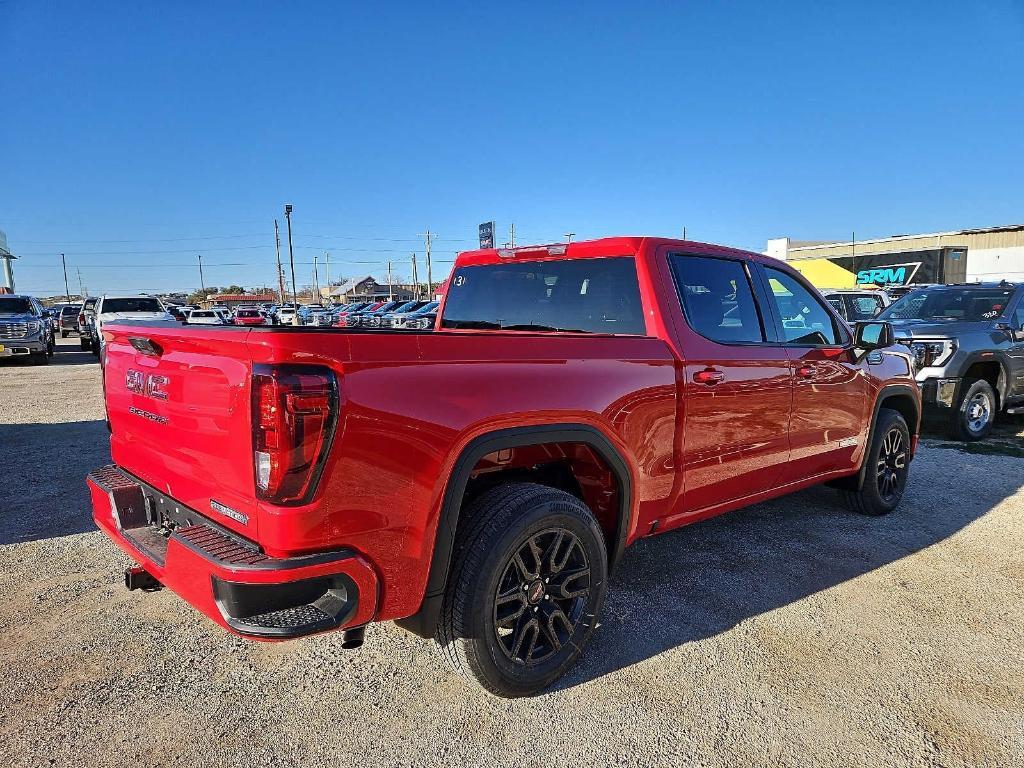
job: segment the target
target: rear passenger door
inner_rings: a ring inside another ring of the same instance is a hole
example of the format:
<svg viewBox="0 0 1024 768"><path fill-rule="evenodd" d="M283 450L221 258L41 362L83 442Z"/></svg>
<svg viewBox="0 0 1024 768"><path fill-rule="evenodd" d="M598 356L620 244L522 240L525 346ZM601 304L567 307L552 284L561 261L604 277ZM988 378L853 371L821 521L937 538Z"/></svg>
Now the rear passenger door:
<svg viewBox="0 0 1024 768"><path fill-rule="evenodd" d="M786 481L796 481L852 464L857 445L866 437L867 407L867 385L864 375L856 361L850 333L812 287L797 273L773 267L757 265L777 334L792 364L794 375L792 415L789 432L791 459L784 474Z"/></svg>
<svg viewBox="0 0 1024 768"><path fill-rule="evenodd" d="M792 392L791 366L785 349L776 342L774 327L755 299L760 290L751 270L753 264L743 259L667 252L668 265L679 303L671 307L673 316L678 306L676 343L678 353L685 362L677 384L684 413L681 454L683 481L681 506L666 524L672 525L701 510L777 487L789 457L789 426Z"/></svg>

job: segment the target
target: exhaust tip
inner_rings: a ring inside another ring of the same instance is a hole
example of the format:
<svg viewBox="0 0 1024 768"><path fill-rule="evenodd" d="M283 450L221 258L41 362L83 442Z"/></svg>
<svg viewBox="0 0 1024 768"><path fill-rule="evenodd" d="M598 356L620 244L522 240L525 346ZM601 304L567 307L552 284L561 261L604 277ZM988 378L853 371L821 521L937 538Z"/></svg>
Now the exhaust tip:
<svg viewBox="0 0 1024 768"><path fill-rule="evenodd" d="M365 627L359 627L351 629L344 630L342 634L342 649L356 649L362 646L364 642L365 632Z"/></svg>

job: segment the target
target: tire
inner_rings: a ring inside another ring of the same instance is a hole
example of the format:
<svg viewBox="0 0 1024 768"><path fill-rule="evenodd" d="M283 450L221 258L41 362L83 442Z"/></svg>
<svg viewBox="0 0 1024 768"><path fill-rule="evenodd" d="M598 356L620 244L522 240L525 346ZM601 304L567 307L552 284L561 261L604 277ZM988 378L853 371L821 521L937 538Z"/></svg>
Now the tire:
<svg viewBox="0 0 1024 768"><path fill-rule="evenodd" d="M35 352L31 353L30 357L33 365L46 365L50 362L50 358L45 350L42 352L37 353Z"/></svg>
<svg viewBox="0 0 1024 768"><path fill-rule="evenodd" d="M62 330L60 333L62 339L67 338L68 334L68 332Z"/></svg>
<svg viewBox="0 0 1024 768"><path fill-rule="evenodd" d="M995 422L997 410L997 397L992 387L987 381L980 379L963 381L963 393L952 415L948 431L953 439L968 442L981 440L988 436Z"/></svg>
<svg viewBox="0 0 1024 768"><path fill-rule="evenodd" d="M80 338L80 347L81 351L89 351L91 348L91 344L89 339L85 338Z"/></svg>
<svg viewBox="0 0 1024 768"><path fill-rule="evenodd" d="M860 489L842 491L849 507L856 513L872 516L878 516L890 513L898 507L906 487L910 461L910 436L909 429L902 415L894 410L881 408L877 417L871 444L864 460L866 467L863 483Z"/></svg>
<svg viewBox="0 0 1024 768"><path fill-rule="evenodd" d="M47 346L47 356L52 358L55 353L56 346L55 339L51 337Z"/></svg>
<svg viewBox="0 0 1024 768"><path fill-rule="evenodd" d="M90 349L93 355L98 358L100 354L100 344L95 338L90 340Z"/></svg>
<svg viewBox="0 0 1024 768"><path fill-rule="evenodd" d="M509 698L536 695L563 675L576 661L594 630L607 586L607 553L603 532L586 504L568 493L533 483L510 483L485 492L462 511L436 639L455 671L479 684L492 694Z"/></svg>

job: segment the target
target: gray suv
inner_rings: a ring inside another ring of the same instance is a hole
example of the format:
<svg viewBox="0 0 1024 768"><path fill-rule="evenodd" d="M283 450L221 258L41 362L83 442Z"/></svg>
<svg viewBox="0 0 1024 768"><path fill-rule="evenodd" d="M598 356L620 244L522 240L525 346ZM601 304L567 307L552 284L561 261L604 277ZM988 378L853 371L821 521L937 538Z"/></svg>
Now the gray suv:
<svg viewBox="0 0 1024 768"><path fill-rule="evenodd" d="M933 286L912 291L880 313L878 319L892 322L897 340L911 348L916 366L916 374L926 406L947 414L951 435L957 439L971 441L983 439L990 431L999 412L1024 413L1024 284L988 283Z"/></svg>
<svg viewBox="0 0 1024 768"><path fill-rule="evenodd" d="M0 298L0 359L14 357L28 357L36 364L46 364L53 355L55 342L53 336L52 325L44 313L44 309L38 300L30 296L3 294Z"/></svg>

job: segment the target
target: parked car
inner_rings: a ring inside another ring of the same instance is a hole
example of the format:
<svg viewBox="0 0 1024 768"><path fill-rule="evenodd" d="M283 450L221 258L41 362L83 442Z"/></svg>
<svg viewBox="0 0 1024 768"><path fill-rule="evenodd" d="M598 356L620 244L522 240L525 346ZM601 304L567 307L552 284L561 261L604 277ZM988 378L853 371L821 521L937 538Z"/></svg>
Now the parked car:
<svg viewBox="0 0 1024 768"><path fill-rule="evenodd" d="M347 327L360 327L363 323L365 316L369 315L385 306L389 302L379 301L369 303L357 310L346 313L342 316L339 316L338 324Z"/></svg>
<svg viewBox="0 0 1024 768"><path fill-rule="evenodd" d="M381 327L381 321L385 315L402 307L408 302L392 300L384 303L374 310L365 312L355 313L359 321L358 327L371 328L377 328Z"/></svg>
<svg viewBox="0 0 1024 768"><path fill-rule="evenodd" d="M0 294L0 359L16 357L28 357L35 365L47 364L54 353L55 345L52 327L43 307L37 299L26 295Z"/></svg>
<svg viewBox="0 0 1024 768"><path fill-rule="evenodd" d="M71 333L79 333L79 318L81 310L81 305L66 305L61 308L58 320L58 328L61 338L65 338Z"/></svg>
<svg viewBox="0 0 1024 768"><path fill-rule="evenodd" d="M280 324L285 325L292 325L296 316L296 309L291 306L281 306L277 312L277 318Z"/></svg>
<svg viewBox="0 0 1024 768"><path fill-rule="evenodd" d="M104 387L113 464L89 474L94 520L138 565L125 573L128 588L170 588L225 629L247 637L277 640L333 630L343 630L342 648L360 645L369 622L390 620L439 643L455 669L500 696L533 695L555 681L576 661L598 623L609 579L626 546L651 535L826 481L840 488L855 511L877 516L895 511L904 493L918 435L920 396L906 348L892 346L892 326L884 322L859 323L854 333L801 275L784 262L734 249L652 238L612 238L588 242L464 253L458 256L433 334L354 333L258 327L212 339L208 329L164 324L144 329L110 324ZM140 357L140 343L189 354Z"/></svg>
<svg viewBox="0 0 1024 768"><path fill-rule="evenodd" d="M950 436L963 441L978 441L989 434L999 412L1024 413L1024 284L1003 283L944 285L917 289L895 302L877 317L892 323L897 339L908 345L914 354L916 377L921 386L925 402L933 412L947 420Z"/></svg>
<svg viewBox="0 0 1024 768"><path fill-rule="evenodd" d="M860 321L870 320L876 316L891 302L885 291L879 289L871 290L839 289L822 290L822 294L844 319L851 324Z"/></svg>
<svg viewBox="0 0 1024 768"><path fill-rule="evenodd" d="M247 326L266 325L267 321L262 312L255 308L249 309L239 308L236 312L234 318L234 324L242 326Z"/></svg>
<svg viewBox="0 0 1024 768"><path fill-rule="evenodd" d="M429 318L430 327L432 328L436 317L436 312L439 302L435 301L421 303L422 305L410 311L397 312L384 319L382 325L396 330L409 329L420 329L423 321Z"/></svg>
<svg viewBox="0 0 1024 768"><path fill-rule="evenodd" d="M105 345L103 333L104 324L113 320L173 320L172 316L168 313L159 299L155 297L142 295L118 296L111 296L103 295L96 304L94 326L97 341L93 346L93 353L102 357L102 350Z"/></svg>
<svg viewBox="0 0 1024 768"><path fill-rule="evenodd" d="M95 320L95 306L99 297L86 297L83 302L82 308L80 312L78 320L79 328L80 348L84 351L92 350L98 352L98 342L96 337Z"/></svg>
<svg viewBox="0 0 1024 768"><path fill-rule="evenodd" d="M187 323L194 325L224 325L225 321L221 313L213 310L192 310L187 317Z"/></svg>
<svg viewBox="0 0 1024 768"><path fill-rule="evenodd" d="M334 325L341 327L346 327L346 318L350 315L360 311L372 305L368 302L353 302L338 309L334 314Z"/></svg>

